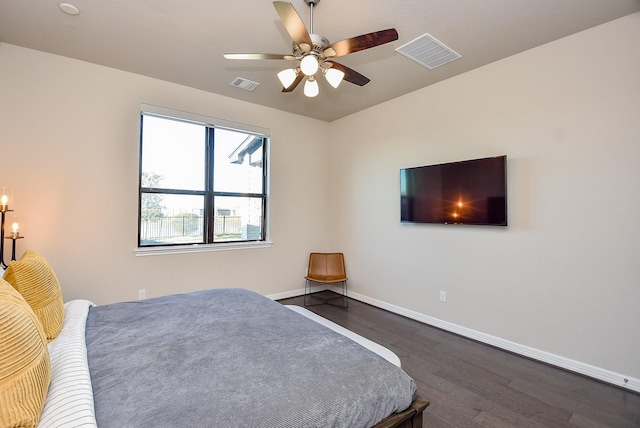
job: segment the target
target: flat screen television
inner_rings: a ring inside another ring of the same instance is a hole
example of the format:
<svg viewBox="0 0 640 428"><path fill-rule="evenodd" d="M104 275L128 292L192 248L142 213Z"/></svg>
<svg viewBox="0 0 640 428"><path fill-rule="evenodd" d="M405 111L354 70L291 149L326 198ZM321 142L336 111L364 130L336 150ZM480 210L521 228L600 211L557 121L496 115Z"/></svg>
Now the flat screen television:
<svg viewBox="0 0 640 428"><path fill-rule="evenodd" d="M452 224L507 226L507 203L506 156L493 157L401 169L400 174L401 198L401 222Z"/></svg>

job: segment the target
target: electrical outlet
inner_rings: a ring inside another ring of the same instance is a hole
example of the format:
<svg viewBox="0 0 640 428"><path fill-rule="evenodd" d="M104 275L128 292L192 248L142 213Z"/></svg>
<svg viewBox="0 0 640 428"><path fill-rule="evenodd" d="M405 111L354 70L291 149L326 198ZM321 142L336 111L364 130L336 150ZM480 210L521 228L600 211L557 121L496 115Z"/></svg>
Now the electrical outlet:
<svg viewBox="0 0 640 428"><path fill-rule="evenodd" d="M142 289L138 290L138 300L142 300L146 298L146 289Z"/></svg>
<svg viewBox="0 0 640 428"><path fill-rule="evenodd" d="M446 292L444 291L440 291L439 294L439 298L440 302L446 302Z"/></svg>

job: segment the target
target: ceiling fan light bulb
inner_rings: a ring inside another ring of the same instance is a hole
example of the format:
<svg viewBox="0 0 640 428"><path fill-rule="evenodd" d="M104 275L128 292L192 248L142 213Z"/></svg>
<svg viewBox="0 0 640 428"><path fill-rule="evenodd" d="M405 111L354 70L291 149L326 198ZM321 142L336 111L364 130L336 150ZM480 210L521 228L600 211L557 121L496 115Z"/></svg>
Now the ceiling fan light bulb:
<svg viewBox="0 0 640 428"><path fill-rule="evenodd" d="M304 92L305 96L310 97L314 97L318 95L319 93L319 89L318 82L313 78L311 77L307 79L307 80L304 87Z"/></svg>
<svg viewBox="0 0 640 428"><path fill-rule="evenodd" d="M285 69L277 74L278 77L281 83L285 89L290 87L291 85L295 80L297 76L297 72L293 69Z"/></svg>
<svg viewBox="0 0 640 428"><path fill-rule="evenodd" d="M340 85L345 75L346 74L342 71L334 68L330 68L325 70L325 77L328 82L332 87L336 88Z"/></svg>
<svg viewBox="0 0 640 428"><path fill-rule="evenodd" d="M307 55L300 61L300 68L303 73L308 76L313 76L318 70L319 66L318 61L315 55Z"/></svg>

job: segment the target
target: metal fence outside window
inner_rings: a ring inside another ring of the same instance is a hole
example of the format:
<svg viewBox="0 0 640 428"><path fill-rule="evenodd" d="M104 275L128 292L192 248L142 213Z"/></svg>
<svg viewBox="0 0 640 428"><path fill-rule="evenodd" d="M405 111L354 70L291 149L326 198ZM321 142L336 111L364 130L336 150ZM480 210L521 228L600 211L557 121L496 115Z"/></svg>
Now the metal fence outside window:
<svg viewBox="0 0 640 428"><path fill-rule="evenodd" d="M141 227L141 241L160 240L165 240L173 238L186 237L194 237L203 236L204 224L204 218L200 216L170 216L149 220L142 220ZM241 216L216 216L214 223L214 234L217 236L240 236L242 233L242 220Z"/></svg>

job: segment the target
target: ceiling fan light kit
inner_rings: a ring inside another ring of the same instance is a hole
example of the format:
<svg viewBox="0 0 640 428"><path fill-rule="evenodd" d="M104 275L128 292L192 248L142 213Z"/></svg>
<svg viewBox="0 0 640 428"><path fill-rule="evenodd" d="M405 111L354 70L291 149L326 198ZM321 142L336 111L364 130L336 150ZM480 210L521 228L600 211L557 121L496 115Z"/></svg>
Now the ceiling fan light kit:
<svg viewBox="0 0 640 428"><path fill-rule="evenodd" d="M298 72L296 69L292 69L290 68L282 71L277 74L277 76L279 79L284 88L289 88L293 83L296 79Z"/></svg>
<svg viewBox="0 0 640 428"><path fill-rule="evenodd" d="M323 36L313 33L313 7L318 4L320 0L303 0L310 8L310 26L308 31L297 12L290 2L274 1L273 4L285 28L293 41L292 54L242 54L232 53L223 55L226 59L258 60L273 59L293 61L298 61L297 66L291 67L279 72L277 76L283 87L283 92L292 92L305 77L304 94L308 97L315 97L320 93L316 75L320 69L327 82L335 89L344 80L362 87L371 80L359 73L333 60L334 58L374 47L397 40L398 36L396 29L382 30L343 40L332 44Z"/></svg>
<svg viewBox="0 0 640 428"><path fill-rule="evenodd" d="M332 87L337 88L343 80L345 73L340 70L333 68L327 68L322 70L327 81Z"/></svg>
<svg viewBox="0 0 640 428"><path fill-rule="evenodd" d="M304 95L308 97L314 97L318 95L319 93L319 86L317 81L314 76L309 76L304 86Z"/></svg>
<svg viewBox="0 0 640 428"><path fill-rule="evenodd" d="M319 68L319 64L318 60L315 55L311 54L304 56L300 62L300 68L303 73L307 76L313 76L317 72Z"/></svg>

